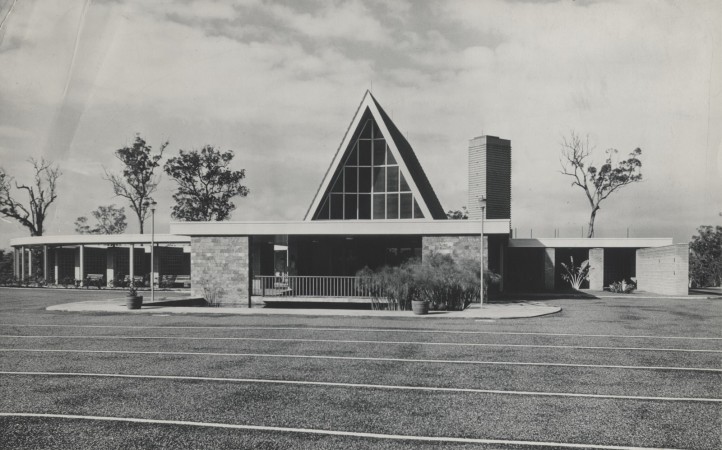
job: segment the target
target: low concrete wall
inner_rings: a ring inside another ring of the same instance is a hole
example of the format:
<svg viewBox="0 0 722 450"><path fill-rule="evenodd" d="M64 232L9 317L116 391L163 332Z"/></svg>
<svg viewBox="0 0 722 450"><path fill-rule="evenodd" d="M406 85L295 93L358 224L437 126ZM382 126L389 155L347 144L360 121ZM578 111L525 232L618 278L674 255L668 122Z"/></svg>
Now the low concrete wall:
<svg viewBox="0 0 722 450"><path fill-rule="evenodd" d="M222 306L244 306L248 304L249 286L249 238L245 236L201 236L191 238L191 272L192 276L191 291L192 296L206 297L205 289L218 289L216 300Z"/></svg>
<svg viewBox="0 0 722 450"><path fill-rule="evenodd" d="M666 295L688 295L689 261L689 249L688 244L676 244L663 247L640 249L636 251L636 276L639 290Z"/></svg>
<svg viewBox="0 0 722 450"><path fill-rule="evenodd" d="M605 265L604 250L603 248L591 248L589 251L589 287L592 290L603 290L604 286L604 269Z"/></svg>

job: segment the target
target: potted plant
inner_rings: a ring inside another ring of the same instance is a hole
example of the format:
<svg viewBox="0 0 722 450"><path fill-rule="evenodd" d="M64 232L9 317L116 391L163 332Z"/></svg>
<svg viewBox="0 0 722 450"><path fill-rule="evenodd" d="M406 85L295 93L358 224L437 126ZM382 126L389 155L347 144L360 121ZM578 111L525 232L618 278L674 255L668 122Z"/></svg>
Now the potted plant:
<svg viewBox="0 0 722 450"><path fill-rule="evenodd" d="M138 295L137 290L133 284L131 284L128 290L127 299L126 297L127 305L127 309L140 309L143 301L143 297Z"/></svg>

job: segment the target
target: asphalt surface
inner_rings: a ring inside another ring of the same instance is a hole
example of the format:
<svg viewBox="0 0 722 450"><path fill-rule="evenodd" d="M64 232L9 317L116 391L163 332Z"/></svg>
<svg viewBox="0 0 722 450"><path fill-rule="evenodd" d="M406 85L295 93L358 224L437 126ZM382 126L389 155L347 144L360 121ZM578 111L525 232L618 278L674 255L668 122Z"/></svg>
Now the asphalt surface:
<svg viewBox="0 0 722 450"><path fill-rule="evenodd" d="M45 311L48 305L119 296L113 291L44 290L0 288L0 444L4 448L433 448L437 447L522 449L543 448L645 448L722 449L722 299L590 299L544 300L564 308L560 314L529 319L487 321L440 319L279 316L82 314Z"/></svg>

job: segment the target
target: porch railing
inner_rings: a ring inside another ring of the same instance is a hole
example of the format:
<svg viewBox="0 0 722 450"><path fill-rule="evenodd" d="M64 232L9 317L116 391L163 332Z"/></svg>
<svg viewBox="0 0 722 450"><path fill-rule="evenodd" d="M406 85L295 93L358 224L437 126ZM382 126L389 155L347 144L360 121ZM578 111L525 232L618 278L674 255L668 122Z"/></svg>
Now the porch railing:
<svg viewBox="0 0 722 450"><path fill-rule="evenodd" d="M272 297L331 297L354 298L371 298L374 291L374 287L369 279L360 277L348 276L254 276L252 288L253 296Z"/></svg>

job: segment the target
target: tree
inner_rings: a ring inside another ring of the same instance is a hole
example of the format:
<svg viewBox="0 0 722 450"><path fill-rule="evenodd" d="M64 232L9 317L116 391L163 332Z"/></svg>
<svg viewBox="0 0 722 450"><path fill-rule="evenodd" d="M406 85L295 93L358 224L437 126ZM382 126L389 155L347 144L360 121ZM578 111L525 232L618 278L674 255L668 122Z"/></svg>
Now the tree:
<svg viewBox="0 0 722 450"><path fill-rule="evenodd" d="M231 170L229 166L234 156L233 151L222 152L207 144L200 151L194 150L186 152L180 149L179 156L169 159L164 166L165 172L177 182L178 188L173 198L176 202L172 210L172 217L179 220L194 221L221 221L227 219L236 206L230 201L235 196L246 197L250 190L241 184L245 176L245 170Z"/></svg>
<svg viewBox="0 0 722 450"><path fill-rule="evenodd" d="M109 205L107 206L99 206L97 210L91 212L97 222L96 227L92 229L87 223L88 219L84 216L79 217L75 222L75 231L80 234L122 234L125 230L127 226L125 211L124 207L117 208L115 205Z"/></svg>
<svg viewBox="0 0 722 450"><path fill-rule="evenodd" d="M573 131L569 139L565 138L562 144L561 173L573 178L572 186L578 186L584 191L592 209L588 227L588 238L594 237L594 222L601 203L613 193L625 186L642 180L641 168L642 164L639 158L642 152L639 147L630 153L628 159L616 162L615 155L619 152L615 149L609 149L605 152L607 156L604 163L598 168L590 163L592 150L589 145L588 137L584 141Z"/></svg>
<svg viewBox="0 0 722 450"><path fill-rule="evenodd" d="M458 220L468 219L468 212L467 208L464 206L459 210L448 210L446 214L447 215L447 219Z"/></svg>
<svg viewBox="0 0 722 450"><path fill-rule="evenodd" d="M722 285L722 226L713 227L708 225L706 226L700 226L697 231L698 235L693 236L690 245L690 255L689 268L690 282L692 287L699 287L718 286Z"/></svg>
<svg viewBox="0 0 722 450"><path fill-rule="evenodd" d="M57 197L56 187L58 179L62 173L57 165L42 158L38 161L32 157L27 161L33 166L34 174L33 184L19 184L0 166L0 212L3 216L14 219L30 231L31 236L42 236L48 209ZM17 191L25 191L28 199L26 204L19 200L17 196L11 193L12 184Z"/></svg>
<svg viewBox="0 0 722 450"><path fill-rule="evenodd" d="M137 134L133 146L127 146L115 151L116 157L123 163L124 167L121 174L115 174L105 171L105 179L111 182L115 195L126 198L130 202L130 207L137 216L139 221L140 234L144 232L144 222L148 215L148 208L145 204L146 200L152 200L151 194L155 191L160 180L160 176L155 176L154 171L158 166L164 150L168 145L167 141L161 144L158 154L152 154L152 148Z"/></svg>

